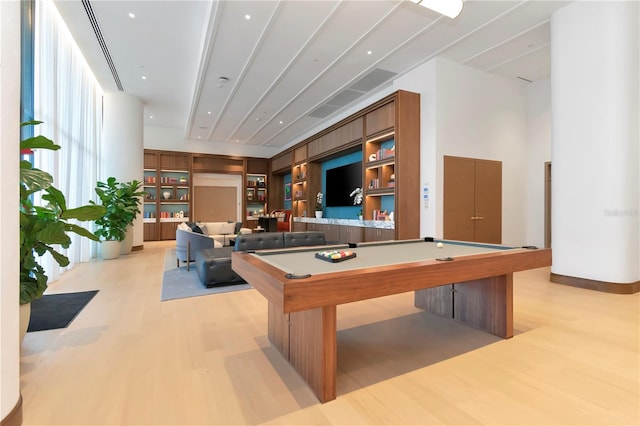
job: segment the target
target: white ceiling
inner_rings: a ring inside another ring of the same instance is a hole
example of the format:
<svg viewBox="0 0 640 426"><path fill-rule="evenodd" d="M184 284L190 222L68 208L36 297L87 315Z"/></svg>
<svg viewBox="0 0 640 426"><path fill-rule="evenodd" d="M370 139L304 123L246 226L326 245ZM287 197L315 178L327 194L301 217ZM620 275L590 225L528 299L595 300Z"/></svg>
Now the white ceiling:
<svg viewBox="0 0 640 426"><path fill-rule="evenodd" d="M160 1L62 0L55 3L103 89L108 92L122 90L143 100L145 107L145 124L181 128L186 139L208 140L214 150L217 143L241 144L282 148L300 140L300 135L365 97L387 86L393 79L437 56L523 82L547 78L550 66L550 15L571 1L507 0L494 1L466 0L461 14L455 19L447 18L407 1L268 1ZM112 63L111 69L88 16L93 13Z"/></svg>

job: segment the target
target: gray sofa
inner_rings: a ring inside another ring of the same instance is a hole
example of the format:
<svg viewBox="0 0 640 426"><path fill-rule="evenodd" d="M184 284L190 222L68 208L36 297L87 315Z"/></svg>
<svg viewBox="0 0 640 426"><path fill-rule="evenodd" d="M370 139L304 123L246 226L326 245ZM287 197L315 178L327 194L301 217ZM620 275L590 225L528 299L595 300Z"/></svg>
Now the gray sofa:
<svg viewBox="0 0 640 426"><path fill-rule="evenodd" d="M208 236L190 231L186 231L178 228L176 231L176 250L177 266L179 267L181 261L187 263L187 270L189 270L190 262L194 262L196 259L195 255L199 250L208 249L213 249L217 247L223 247L220 243Z"/></svg>
<svg viewBox="0 0 640 426"><path fill-rule="evenodd" d="M240 283L246 282L231 269L231 255L233 251L246 251L285 248L304 246L321 246L326 244L324 232L308 232L274 232L238 235L234 247L208 248L198 250L195 254L195 264L198 275L203 284L207 287Z"/></svg>

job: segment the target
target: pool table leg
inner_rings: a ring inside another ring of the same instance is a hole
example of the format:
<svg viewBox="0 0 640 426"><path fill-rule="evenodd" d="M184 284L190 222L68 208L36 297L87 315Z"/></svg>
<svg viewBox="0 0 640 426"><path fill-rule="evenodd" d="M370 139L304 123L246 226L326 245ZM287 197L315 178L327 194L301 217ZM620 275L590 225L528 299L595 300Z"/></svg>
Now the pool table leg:
<svg viewBox="0 0 640 426"><path fill-rule="evenodd" d="M457 283L450 285L415 291L415 305L429 312L449 317L469 326L480 329L503 338L513 338L513 274L508 274L488 278Z"/></svg>
<svg viewBox="0 0 640 426"><path fill-rule="evenodd" d="M272 343L298 372L307 383L321 402L326 402L336 398L337 350L336 305L282 315L282 309L269 302L269 338Z"/></svg>

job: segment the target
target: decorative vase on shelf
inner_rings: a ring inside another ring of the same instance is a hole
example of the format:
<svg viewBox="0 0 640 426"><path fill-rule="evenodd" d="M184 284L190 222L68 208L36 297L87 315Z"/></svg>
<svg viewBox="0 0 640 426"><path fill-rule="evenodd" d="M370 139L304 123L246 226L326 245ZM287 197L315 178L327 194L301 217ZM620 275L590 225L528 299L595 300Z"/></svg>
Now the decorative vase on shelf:
<svg viewBox="0 0 640 426"><path fill-rule="evenodd" d="M360 221L363 221L363 215L359 215L358 218Z"/></svg>
<svg viewBox="0 0 640 426"><path fill-rule="evenodd" d="M164 191L162 194L163 198L166 200L167 200L171 197L171 193L168 191Z"/></svg>
<svg viewBox="0 0 640 426"><path fill-rule="evenodd" d="M323 214L323 211L319 210L316 210L315 213L315 217L318 218L322 218Z"/></svg>

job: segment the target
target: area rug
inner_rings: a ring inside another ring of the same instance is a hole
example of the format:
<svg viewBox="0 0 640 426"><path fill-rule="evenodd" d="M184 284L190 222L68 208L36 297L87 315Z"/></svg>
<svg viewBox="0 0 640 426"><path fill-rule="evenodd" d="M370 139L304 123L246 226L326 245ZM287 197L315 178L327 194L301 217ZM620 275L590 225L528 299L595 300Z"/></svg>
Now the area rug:
<svg viewBox="0 0 640 426"><path fill-rule="evenodd" d="M64 328L68 326L96 294L98 290L69 293L45 295L31 302L31 313L29 325L27 331L30 332Z"/></svg>
<svg viewBox="0 0 640 426"><path fill-rule="evenodd" d="M188 272L185 264L176 268L176 262L175 249L167 249L165 256L165 263L162 286L161 301L163 301L222 293L249 289L253 288L248 284L224 285L208 288L202 284L197 274L194 263L192 263Z"/></svg>

